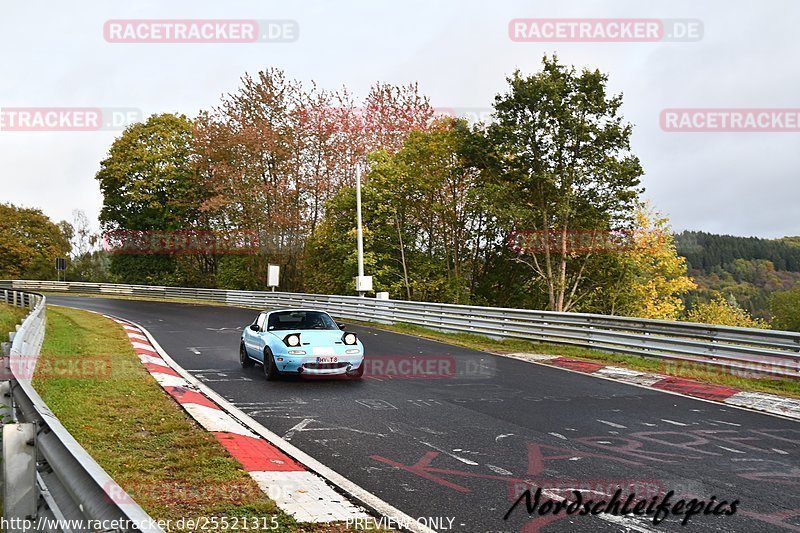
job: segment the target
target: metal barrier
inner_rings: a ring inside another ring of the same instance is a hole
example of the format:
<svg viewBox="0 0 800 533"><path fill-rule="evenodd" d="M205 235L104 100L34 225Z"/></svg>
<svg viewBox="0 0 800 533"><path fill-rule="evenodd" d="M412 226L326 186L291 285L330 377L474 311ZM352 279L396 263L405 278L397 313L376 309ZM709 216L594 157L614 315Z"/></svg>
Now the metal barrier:
<svg viewBox="0 0 800 533"><path fill-rule="evenodd" d="M404 322L447 332L471 333L496 338L512 338L577 346L624 354L662 358L677 364L703 365L740 375L760 374L796 378L800 377L800 333L625 317L473 306L311 294L92 283L13 280L0 282L0 287L67 293L210 301L235 306L264 308L308 306L322 308L341 318L388 323Z"/></svg>
<svg viewBox="0 0 800 533"><path fill-rule="evenodd" d="M3 425L4 517L6 521L6 532L39 531L87 532L97 530L99 524L104 530L124 532L143 531L163 532L156 522L139 507L88 454L57 419L31 385L32 370L44 339L46 299L42 294L5 289L0 292L0 301L32 310L17 331L11 334L12 341L6 369L12 379L3 383L4 404L11 402L9 414L17 423Z"/></svg>

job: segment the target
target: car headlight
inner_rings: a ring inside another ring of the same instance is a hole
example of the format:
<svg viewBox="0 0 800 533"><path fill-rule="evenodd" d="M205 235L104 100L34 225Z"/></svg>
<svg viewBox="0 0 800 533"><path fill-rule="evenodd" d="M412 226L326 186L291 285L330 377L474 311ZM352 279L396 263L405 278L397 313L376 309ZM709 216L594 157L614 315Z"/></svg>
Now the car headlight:
<svg viewBox="0 0 800 533"><path fill-rule="evenodd" d="M345 350L346 355L347 354L356 354L360 353L360 350L358 349L349 349Z"/></svg>
<svg viewBox="0 0 800 533"><path fill-rule="evenodd" d="M344 344L349 345L355 345L357 342L357 338L355 333L345 333L343 337L343 340Z"/></svg>
<svg viewBox="0 0 800 533"><path fill-rule="evenodd" d="M291 347L295 347L300 345L300 339L299 334L291 334L286 336L283 340L286 345Z"/></svg>

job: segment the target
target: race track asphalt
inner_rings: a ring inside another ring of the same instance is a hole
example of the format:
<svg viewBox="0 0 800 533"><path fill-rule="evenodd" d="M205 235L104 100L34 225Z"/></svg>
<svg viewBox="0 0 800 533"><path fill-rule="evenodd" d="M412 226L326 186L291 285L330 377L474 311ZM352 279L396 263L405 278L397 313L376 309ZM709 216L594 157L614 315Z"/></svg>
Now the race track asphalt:
<svg viewBox="0 0 800 533"><path fill-rule="evenodd" d="M253 309L87 297L52 296L48 303L88 309L128 319L146 327L176 362L255 419L312 456L413 517L430 517L429 524L439 531L485 532L640 531L734 531L739 532L800 531L800 426L797 422L702 401L372 328L353 326L375 364L372 375L359 381L288 379L267 383L259 366L242 370L237 357L241 330L258 313ZM672 499L740 500L733 516L695 515L684 528L676 516L654 525L650 517L616 520L608 516L528 516L522 503L507 520L503 518L522 489L542 486L552 492L574 488L584 488L584 497L607 499L617 485L634 486L639 499L652 497L654 489L676 492ZM434 374L418 375L422 368Z"/></svg>

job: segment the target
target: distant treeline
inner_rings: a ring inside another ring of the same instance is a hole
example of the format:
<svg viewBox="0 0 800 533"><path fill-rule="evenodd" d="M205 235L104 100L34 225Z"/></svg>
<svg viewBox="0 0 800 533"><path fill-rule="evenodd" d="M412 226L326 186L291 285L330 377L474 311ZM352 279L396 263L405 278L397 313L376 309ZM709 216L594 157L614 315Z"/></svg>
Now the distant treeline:
<svg viewBox="0 0 800 533"><path fill-rule="evenodd" d="M737 259L752 260L766 260L771 262L777 271L800 272L800 237L787 237L775 240L753 237L743 237L727 235L720 235L695 231L685 231L676 235L675 241L678 253L686 258L690 269L704 273L708 273L731 264Z"/></svg>

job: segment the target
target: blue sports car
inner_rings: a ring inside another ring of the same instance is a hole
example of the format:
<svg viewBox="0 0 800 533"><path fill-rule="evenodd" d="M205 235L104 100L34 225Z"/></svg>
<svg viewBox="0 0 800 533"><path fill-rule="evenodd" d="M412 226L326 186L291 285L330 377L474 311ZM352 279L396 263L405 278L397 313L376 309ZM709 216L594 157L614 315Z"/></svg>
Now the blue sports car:
<svg viewBox="0 0 800 533"><path fill-rule="evenodd" d="M329 376L340 375L359 378L364 374L364 348L355 333L344 331L344 325L336 323L327 312L312 310L276 310L261 312L252 323L244 328L240 346L240 364L246 368L257 362L262 365L267 379L273 380L284 374L319 376Z"/></svg>

